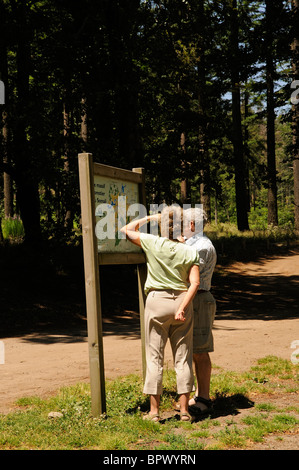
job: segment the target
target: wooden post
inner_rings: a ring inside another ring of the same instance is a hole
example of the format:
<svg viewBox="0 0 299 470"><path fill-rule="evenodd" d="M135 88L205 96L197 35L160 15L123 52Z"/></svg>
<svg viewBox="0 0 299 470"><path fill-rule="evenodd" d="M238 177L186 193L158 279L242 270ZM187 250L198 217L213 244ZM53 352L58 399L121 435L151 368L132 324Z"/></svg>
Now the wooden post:
<svg viewBox="0 0 299 470"><path fill-rule="evenodd" d="M83 246L85 277L86 300L88 331L89 362L90 366L90 374L92 413L95 418L106 412L105 382L103 350L102 329L101 301L100 296L99 271L97 242L95 232L95 213L94 180L93 163L92 154L88 153L83 153L78 155L79 165L80 189L82 224Z"/></svg>
<svg viewBox="0 0 299 470"><path fill-rule="evenodd" d="M137 267L138 284L139 302L140 324L141 343L142 361L143 376L143 380L145 380L146 370L146 364L145 341L145 321L144 314L146 297L144 291L144 287L147 275L146 264L138 264ZM132 171L138 173L142 174L143 178L143 182L140 187L139 196L139 203L145 206L146 204L145 186L144 181L144 168L133 168Z"/></svg>
<svg viewBox="0 0 299 470"><path fill-rule="evenodd" d="M146 264L138 264L137 267L138 285L139 301L140 323L141 346L142 360L143 380L145 380L146 372L146 363L145 340L145 319L144 314L146 297L144 291L144 286L147 274Z"/></svg>

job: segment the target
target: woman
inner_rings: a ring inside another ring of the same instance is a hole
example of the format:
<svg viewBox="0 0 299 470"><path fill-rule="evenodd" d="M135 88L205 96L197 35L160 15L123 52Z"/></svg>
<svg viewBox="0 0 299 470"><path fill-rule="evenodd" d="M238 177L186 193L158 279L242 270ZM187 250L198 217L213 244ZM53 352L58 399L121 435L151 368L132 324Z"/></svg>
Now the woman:
<svg viewBox="0 0 299 470"><path fill-rule="evenodd" d="M168 337L170 339L174 360L177 382L177 389L180 399L181 420L189 422L188 405L189 396L193 385L192 358L193 319L192 300L199 286L199 258L196 250L178 241L183 227L183 210L177 206L171 206L163 209L162 213L132 221L121 230L131 242L139 246L144 250L147 260L147 278L145 284L145 292L147 296L145 308L145 337L146 359L147 364L146 377L143 392L150 395L150 411L146 418L155 421L159 421L159 409L163 375L164 352ZM152 220L161 221L161 237L138 232L139 227Z"/></svg>

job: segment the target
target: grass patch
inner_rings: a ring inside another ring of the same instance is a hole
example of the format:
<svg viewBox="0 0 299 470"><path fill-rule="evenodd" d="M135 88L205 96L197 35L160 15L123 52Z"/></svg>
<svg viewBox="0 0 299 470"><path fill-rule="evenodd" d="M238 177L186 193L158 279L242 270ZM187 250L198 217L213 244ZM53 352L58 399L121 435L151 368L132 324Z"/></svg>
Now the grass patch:
<svg viewBox="0 0 299 470"><path fill-rule="evenodd" d="M23 238L25 234L23 224L21 219L17 216L13 217L7 218L2 218L2 231L4 239L14 240L14 241L18 242L22 241Z"/></svg>
<svg viewBox="0 0 299 470"><path fill-rule="evenodd" d="M251 225L252 229L247 231L239 231L235 223L220 223L216 224L212 223L205 226L205 231L208 237L212 240L220 259L223 264L226 259L231 260L252 260L253 256L263 256L267 253L274 253L280 250L292 247L298 247L298 235L291 224L287 224L278 227L266 226L262 228Z"/></svg>
<svg viewBox="0 0 299 470"><path fill-rule="evenodd" d="M212 375L211 392L214 403L214 409L208 418L192 423L183 423L178 420L178 414L174 409L174 404L177 399L174 370L165 370L164 389L161 405L163 423L152 423L142 419L143 413L147 411L149 406L148 396L142 394L142 378L136 375L129 375L106 383L107 417L92 418L89 384L79 384L61 389L57 395L46 400L35 397L23 398L17 402L18 410L6 415L0 415L0 449L12 449L23 450L32 449L47 450L93 449L104 450L196 450L208 449L251 448L256 443L262 442L265 437L273 434L283 440L284 433L294 433L298 431L299 419L299 410L295 403L289 401L298 391L297 375L299 366L272 356L260 360L248 373L220 372ZM281 406L281 399L273 400L273 394L277 395L279 387L279 396L284 398L285 405ZM49 418L49 413L55 411L61 413L60 417Z"/></svg>

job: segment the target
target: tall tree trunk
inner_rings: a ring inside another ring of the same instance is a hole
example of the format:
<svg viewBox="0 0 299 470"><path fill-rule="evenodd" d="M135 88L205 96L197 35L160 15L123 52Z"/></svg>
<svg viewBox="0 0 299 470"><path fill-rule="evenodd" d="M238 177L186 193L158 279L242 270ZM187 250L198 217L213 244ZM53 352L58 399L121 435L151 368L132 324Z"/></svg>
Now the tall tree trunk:
<svg viewBox="0 0 299 470"><path fill-rule="evenodd" d="M294 153L293 157L294 191L294 204L295 226L295 230L299 232L299 103L293 105L292 122L293 144ZM292 0L293 18L293 25L294 37L292 47L292 54L293 80L299 80L299 45L298 30L297 30L299 19L299 0Z"/></svg>
<svg viewBox="0 0 299 470"><path fill-rule="evenodd" d="M4 171L3 179L4 179L3 183L4 201L4 212L5 218L13 217L14 213L13 206L13 189L12 178L10 174ZM7 112L2 113L3 125L3 131L2 129L3 137L3 160L5 164L10 164L9 149L9 134L7 118Z"/></svg>
<svg viewBox="0 0 299 470"><path fill-rule="evenodd" d="M143 156L138 116L138 86L139 80L138 71L134 64L132 50L134 43L137 39L135 28L132 28L132 19L137 13L140 6L139 0L124 0L121 2L105 2L104 10L109 26L108 34L109 48L112 52L110 58L110 63L112 75L114 79L115 95L115 102L118 130L117 128L118 141L119 163L127 168L140 166Z"/></svg>
<svg viewBox="0 0 299 470"><path fill-rule="evenodd" d="M267 93L267 163L268 185L268 225L278 226L277 197L276 164L275 139L275 115L274 92L274 77L275 69L272 51L273 51L273 40L272 23L274 19L273 16L273 7L270 0L266 0L266 71Z"/></svg>
<svg viewBox="0 0 299 470"><path fill-rule="evenodd" d="M65 204L65 214L64 225L67 230L70 231L72 227L73 221L73 212L71 206L71 197L72 199L71 191L70 172L71 174L70 165L70 142L69 144L70 136L70 112L68 91L66 91L65 96L65 100L63 110L63 124L64 146L64 179L63 192L64 190L63 200Z"/></svg>
<svg viewBox="0 0 299 470"><path fill-rule="evenodd" d="M231 67L232 101L232 137L234 157L235 181L236 198L237 218L238 230L243 231L249 230L247 208L248 208L244 157L241 110L240 86L239 67L240 63L239 58L239 31L237 5L237 0L229 0L230 18L230 33Z"/></svg>
<svg viewBox="0 0 299 470"><path fill-rule="evenodd" d="M16 118L14 137L14 156L17 190L17 202L20 209L21 218L23 222L26 242L35 243L41 241L40 210L37 174L33 167L26 134L26 129L28 125L28 118L30 114L29 105L29 76L30 54L30 32L27 23L28 8L25 2L16 3L12 2L14 12L18 27L17 32L17 95Z"/></svg>
<svg viewBox="0 0 299 470"><path fill-rule="evenodd" d="M86 98L82 98L81 103L82 108L81 115L82 115L81 122L81 131L80 135L82 140L82 152L86 152L87 151L86 147L88 138L88 134L87 115L86 102Z"/></svg>
<svg viewBox="0 0 299 470"><path fill-rule="evenodd" d="M182 178L180 186L181 194L181 200L182 204L186 204L190 202L189 188L188 179L185 173L187 163L185 158L186 152L186 137L185 132L182 132L180 138L180 146L182 151L183 157L181 161L181 169L184 176Z"/></svg>
<svg viewBox="0 0 299 470"><path fill-rule="evenodd" d="M208 148L207 122L208 118L207 107L206 67L205 52L206 47L205 40L205 33L204 33L206 22L204 4L204 2L199 2L198 7L198 30L200 31L199 42L198 82L198 89L199 121L199 144L201 184L200 185L201 203L203 204L203 208L206 213L208 222L211 222L211 192L210 169L209 153Z"/></svg>
<svg viewBox="0 0 299 470"><path fill-rule="evenodd" d="M9 138L8 115L8 102L9 98L8 83L8 69L7 56L6 37L5 22L6 11L3 2L1 2L0 7L0 78L3 82L5 86L5 106L1 106L2 114L2 146L3 164L9 164L10 160L9 149ZM6 218L13 216L13 199L12 178L10 174L4 171L3 176L4 207L4 214Z"/></svg>
<svg viewBox="0 0 299 470"><path fill-rule="evenodd" d="M248 123L247 122L249 115L249 93L246 86L247 82L247 78L245 81L244 100L244 117L245 121L244 130L244 155L245 159L244 163L245 173L245 183L247 195L247 210L249 213L250 209L250 180L249 169L250 153L249 144L248 146L250 136L249 135Z"/></svg>
<svg viewBox="0 0 299 470"><path fill-rule="evenodd" d="M2 225L1 216L0 219L0 243L2 243L4 239L3 238Z"/></svg>

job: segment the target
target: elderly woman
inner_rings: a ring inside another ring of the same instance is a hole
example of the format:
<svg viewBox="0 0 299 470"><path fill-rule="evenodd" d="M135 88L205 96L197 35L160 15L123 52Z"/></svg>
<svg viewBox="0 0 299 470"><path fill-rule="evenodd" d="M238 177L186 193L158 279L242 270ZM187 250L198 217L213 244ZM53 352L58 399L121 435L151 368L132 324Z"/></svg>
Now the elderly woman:
<svg viewBox="0 0 299 470"><path fill-rule="evenodd" d="M169 337L173 354L177 383L177 391L180 397L181 420L186 421L191 419L188 413L188 401L193 385L192 359L193 317L192 300L199 286L199 259L197 251L193 248L179 242L183 227L183 210L177 206L164 207L161 215L148 216L141 219L132 221L121 230L131 242L139 246L144 250L147 260L147 278L145 284L145 292L147 296L145 308L145 342L147 366L145 382L143 392L150 395L150 411L146 418L155 421L159 421L159 409L163 375L164 352L167 341ZM159 221L161 225L161 237L139 232L138 228L152 220Z"/></svg>

